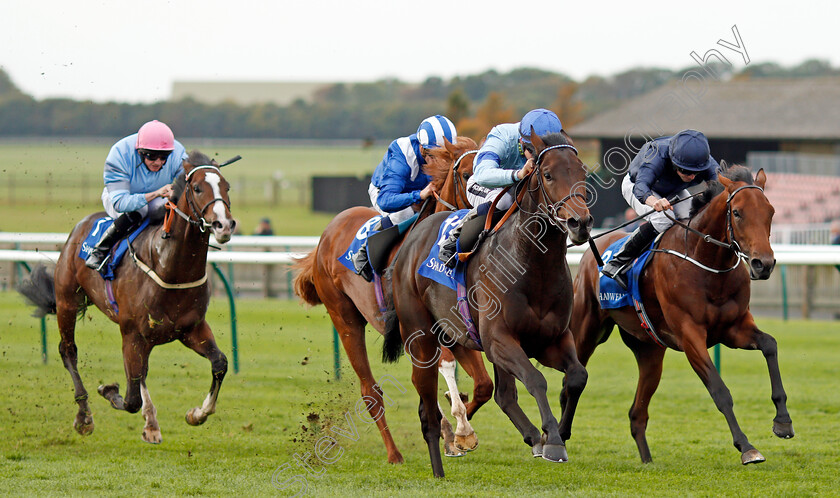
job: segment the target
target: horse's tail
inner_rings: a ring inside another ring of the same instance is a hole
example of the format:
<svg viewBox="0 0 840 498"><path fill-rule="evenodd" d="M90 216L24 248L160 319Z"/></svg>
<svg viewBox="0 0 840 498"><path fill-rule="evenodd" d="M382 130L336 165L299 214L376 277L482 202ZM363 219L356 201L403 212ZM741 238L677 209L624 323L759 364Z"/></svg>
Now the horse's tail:
<svg viewBox="0 0 840 498"><path fill-rule="evenodd" d="M383 316L385 324L384 341L382 351L382 362L392 363L396 362L403 354L403 343L396 311L391 307Z"/></svg>
<svg viewBox="0 0 840 498"><path fill-rule="evenodd" d="M323 303L318 294L314 284L314 275L315 261L317 248L302 258L296 259L293 269L299 271L294 280L294 286L295 292L302 300L310 305L314 306Z"/></svg>
<svg viewBox="0 0 840 498"><path fill-rule="evenodd" d="M56 300L54 284L54 275L50 273L44 265L38 264L32 270L29 276L22 280L17 287L17 291L25 297L28 303L36 307L33 316L41 318L48 314L56 314Z"/></svg>

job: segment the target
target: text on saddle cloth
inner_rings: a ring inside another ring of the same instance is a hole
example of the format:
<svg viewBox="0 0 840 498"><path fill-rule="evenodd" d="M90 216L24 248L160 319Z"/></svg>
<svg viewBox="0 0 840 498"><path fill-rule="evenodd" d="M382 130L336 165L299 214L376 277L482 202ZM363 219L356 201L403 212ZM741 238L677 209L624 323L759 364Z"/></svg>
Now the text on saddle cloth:
<svg viewBox="0 0 840 498"><path fill-rule="evenodd" d="M148 217L126 238L122 239L119 243L115 245L107 262L105 270L101 273L104 280L112 280L114 277L114 271L127 251L129 242L133 242L140 233L151 223ZM114 220L109 217L104 217L97 220L93 225L90 232L81 245L78 256L85 261L106 230L113 224Z"/></svg>

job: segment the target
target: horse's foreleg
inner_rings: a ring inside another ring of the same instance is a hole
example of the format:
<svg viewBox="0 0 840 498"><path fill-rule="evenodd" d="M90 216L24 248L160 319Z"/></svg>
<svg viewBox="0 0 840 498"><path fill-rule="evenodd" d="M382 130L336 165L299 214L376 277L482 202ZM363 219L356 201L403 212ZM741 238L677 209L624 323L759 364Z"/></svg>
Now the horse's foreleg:
<svg viewBox="0 0 840 498"><path fill-rule="evenodd" d="M515 378L509 373L494 364L495 388L495 393L494 398L497 404L508 417L523 437L523 441L532 448L532 453L534 457L541 457L543 454L543 444L539 431L532 423L522 410L518 403L518 395L515 383Z"/></svg>
<svg viewBox="0 0 840 498"><path fill-rule="evenodd" d="M455 377L455 362L454 356L450 362L442 358L439 364L439 371L444 378L448 387L448 391L451 404L451 413L455 418L457 423L455 433L455 444L459 450L468 451L474 450L478 443L474 431L466 416L466 408L461 398Z"/></svg>
<svg viewBox="0 0 840 498"><path fill-rule="evenodd" d="M146 422L142 434L142 439L147 442L155 444L161 443L162 439L160 428L156 417L157 412L144 381L140 385L142 404L142 413Z"/></svg>
<svg viewBox="0 0 840 498"><path fill-rule="evenodd" d="M720 412L724 415L733 438L733 444L741 453L741 464L758 463L765 461L764 457L750 443L738 424L733 409L733 401L730 392L715 368L706 348L706 334L699 331L686 329L684 333L684 349L686 356L692 367L703 382Z"/></svg>
<svg viewBox="0 0 840 498"><path fill-rule="evenodd" d="M74 394L75 400L78 405L78 411L74 423L74 428L79 434L84 435L92 433L94 429L94 424L91 411L88 402L88 393L83 384L77 369L77 348L75 342L75 332L76 310L73 305L68 306L59 299L57 308L57 320L61 338L59 345L59 351L63 364L70 374L74 387Z"/></svg>
<svg viewBox="0 0 840 498"><path fill-rule="evenodd" d="M764 355L768 368L771 384L771 398L776 408L776 415L774 419L773 431L776 436L786 439L794 437L794 432L791 419L786 406L787 397L784 389L778 364L777 347L776 340L768 334L764 333L757 328L749 315L747 323L743 324L734 341L727 341L727 346L745 349L759 349Z"/></svg>
<svg viewBox="0 0 840 498"><path fill-rule="evenodd" d="M534 366L519 344L504 331L496 330L488 336L493 337L491 347L492 355L491 359L497 371L502 370L508 372L521 381L531 395L535 398L540 413L542 430L546 438L542 450L542 457L547 460L555 462L564 462L568 459L563 441L560 436L558 423L551 410L547 395L547 382L545 378ZM509 379L506 387L506 391L515 390L515 383ZM500 376L497 375L497 393L499 388ZM506 406L510 409L511 403L507 401ZM513 405L519 406L514 401Z"/></svg>
<svg viewBox="0 0 840 498"><path fill-rule="evenodd" d="M635 397L629 412L631 434L636 443L642 462L647 463L653 462L646 438L646 429L649 417L649 406L651 399L659 384L662 372L663 360L666 349L650 343L643 343L624 330L620 329L622 338L626 345L633 351L638 365L639 375Z"/></svg>
<svg viewBox="0 0 840 498"><path fill-rule="evenodd" d="M438 404L438 409L441 415L441 436L444 441L444 454L448 457L460 457L465 455L467 453L456 447L455 434L451 425L439 403Z"/></svg>
<svg viewBox="0 0 840 498"><path fill-rule="evenodd" d="M559 341L545 348L543 355L536 359L546 366L565 372L563 387L560 398L561 404L565 399L559 426L559 433L561 438L564 442L571 438L571 428L578 402L588 380L587 371L578 359L574 345L574 340L570 331L566 329Z"/></svg>
<svg viewBox="0 0 840 498"><path fill-rule="evenodd" d="M203 424L211 414L215 413L218 396L222 383L227 371L228 363L226 357L218 348L211 330L206 321L202 321L190 330L184 333L180 340L183 344L211 362L212 380L210 390L201 407L195 407L189 410L185 417L187 423L194 426Z"/></svg>

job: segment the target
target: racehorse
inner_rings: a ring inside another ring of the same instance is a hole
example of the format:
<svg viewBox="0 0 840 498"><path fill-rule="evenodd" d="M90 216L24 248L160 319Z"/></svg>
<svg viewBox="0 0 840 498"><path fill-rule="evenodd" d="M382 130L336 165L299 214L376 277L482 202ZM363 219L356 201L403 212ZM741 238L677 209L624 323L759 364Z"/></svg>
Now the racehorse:
<svg viewBox="0 0 840 498"><path fill-rule="evenodd" d="M568 327L572 304L572 281L566 257L566 239L578 244L588 240L592 219L586 205L584 168L570 139L562 133L539 138L532 130L531 136L536 153L535 170L515 187L518 209L472 256L466 274L471 319L478 329L478 341L466 331L465 320L451 314L457 294L448 287L416 274L437 239L439 228L448 215L441 213L430 217L409 234L393 268L394 305L398 321L390 321L382 354L394 362L406 347L413 366L412 381L420 397L419 412L423 436L427 443L434 476L444 477L439 446L440 416L435 406L437 376L433 369L441 345L448 346L457 357L482 348L489 360L494 364L496 401L518 429L534 455L553 461L566 460L564 441L570 437L574 406L585 385L587 375L574 350L574 342ZM570 399L559 426L551 411L546 394L546 379L531 363L529 357L566 373L566 389ZM539 406L543 436L517 404L515 378L523 382Z"/></svg>
<svg viewBox="0 0 840 498"><path fill-rule="evenodd" d="M217 163L198 151L192 151L183 165L187 185L177 203L180 217L171 212L170 237L163 238L167 224L143 231L132 243L132 248L116 269L110 298L103 278L94 270L87 268L79 255L82 244L92 227L105 213L96 213L85 218L75 226L61 251L53 278L42 265L35 268L32 275L20 289L43 313L56 313L61 339L59 350L63 362L73 381L78 409L74 424L77 432L85 436L95 429L86 391L77 368L77 348L75 342L75 322L92 303L120 327L127 387L124 399L116 383L99 387L98 391L114 408L132 413L141 410L146 422L141 436L145 442L160 443L162 439L155 409L145 383L150 352L154 346L177 340L211 362L212 378L210 390L202 405L187 411L186 420L190 425L200 425L214 412L220 388L227 369L227 359L217 346L210 328L204 318L210 298L210 288L206 281L206 266L210 232L220 244L229 241L235 224L230 212L229 185L219 170Z"/></svg>
<svg viewBox="0 0 840 498"><path fill-rule="evenodd" d="M761 349L767 363L771 381L772 399L776 408L773 432L782 439L794 436L778 365L776 340L757 327L749 308L751 279L768 279L776 263L769 239L773 208L763 192L766 176L763 170L758 171L754 181L748 169L733 165L705 190L702 195L692 200L692 216L688 224L677 224L665 232L649 263L640 276L641 297L651 329L642 328L633 306L604 310L599 307L599 273L593 254L587 251L582 258L575 284L572 330L580 360L585 366L597 345L607 340L616 324L624 342L633 352L638 363L639 377L635 398L629 412L631 433L644 463L652 460L645 434L648 420L648 406L660 380L666 347L685 352L687 359L708 390L717 408L725 416L743 464L763 462L764 458L750 443L739 427L733 412L733 399L709 356L707 348L720 343L730 348ZM598 244L600 252L623 235L615 234ZM747 268L739 267L742 260Z"/></svg>
<svg viewBox="0 0 840 498"><path fill-rule="evenodd" d="M393 440L385 418L381 386L377 385L371 370L365 343L365 328L366 322L382 334L385 330L383 315L377 302L375 284L367 282L338 262L360 228L378 213L371 208L353 207L338 214L326 227L316 248L296 263L295 268L299 272L294 281L296 294L310 305L324 304L338 333L349 360L360 381L362 394L371 415L376 422L387 451L389 463L403 463L403 458ZM473 398L464 406L454 383L454 357L448 355L441 359L441 370L450 386L452 412L458 422L452 443L460 452L449 447L453 456L475 448L477 440L468 421L479 407L489 400L492 392L492 384L479 352L459 356L458 361L474 380ZM467 207L465 185L471 173L474 155L466 152L477 148L475 141L465 137L458 137L456 145L446 143L444 148L427 149L430 155L425 168L442 200L435 209L446 209L444 202L458 208ZM391 259L399 249L398 245L390 252ZM421 213L422 218L430 213Z"/></svg>

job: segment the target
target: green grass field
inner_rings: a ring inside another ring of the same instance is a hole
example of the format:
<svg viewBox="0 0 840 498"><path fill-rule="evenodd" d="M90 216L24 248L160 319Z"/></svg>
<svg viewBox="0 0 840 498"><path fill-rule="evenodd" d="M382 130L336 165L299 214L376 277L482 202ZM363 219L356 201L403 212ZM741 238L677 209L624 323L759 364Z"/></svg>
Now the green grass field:
<svg viewBox="0 0 840 498"><path fill-rule="evenodd" d="M648 436L655 463L642 465L630 434L627 413L635 390L636 368L632 355L615 336L598 350L589 365L589 383L583 395L568 448L570 462L560 465L533 458L514 428L492 400L472 419L481 442L477 450L460 459L445 459L446 480L432 478L417 416L417 396L410 382L410 363L405 359L392 366L373 361L375 375L392 374L407 391L385 388L396 402L386 414L406 464L389 465L377 430L355 414L354 407L360 396L357 382L342 353L342 380L333 380L331 326L322 307L307 309L289 301L239 300L240 374L228 373L216 413L201 427L187 426L183 413L202 402L210 383L209 363L178 343L155 348L147 384L158 411L164 442L157 446L141 442L142 415L115 411L95 391L99 383L124 382L118 329L95 309L77 327L80 372L90 393L96 429L89 437L78 436L71 427L76 410L70 378L58 358L56 320L48 319L49 361L42 365L38 323L15 293L0 293L0 456L1 493L11 495L293 495L303 480L280 491L270 484L275 470L314 449L314 443L330 425L349 430L346 414L360 431L356 442L337 436L341 448L333 450L334 464L313 467L321 476L303 474L311 496L524 496L533 494L587 496L809 496L836 495L840 471L840 393L837 388L840 329L836 323L760 320L760 325L778 339L781 369L797 437L782 441L771 434L773 408L766 365L760 352L722 350L722 374L734 398L739 424L768 462L742 467L724 420L681 353L667 352L663 380L652 404ZM213 301L208 319L223 350L232 358L226 302ZM545 370L555 411L563 375ZM534 400L522 389L519 400L533 421L537 420ZM369 331L369 350L376 359L382 342L378 335ZM471 383L462 378L462 391L470 391Z"/></svg>

